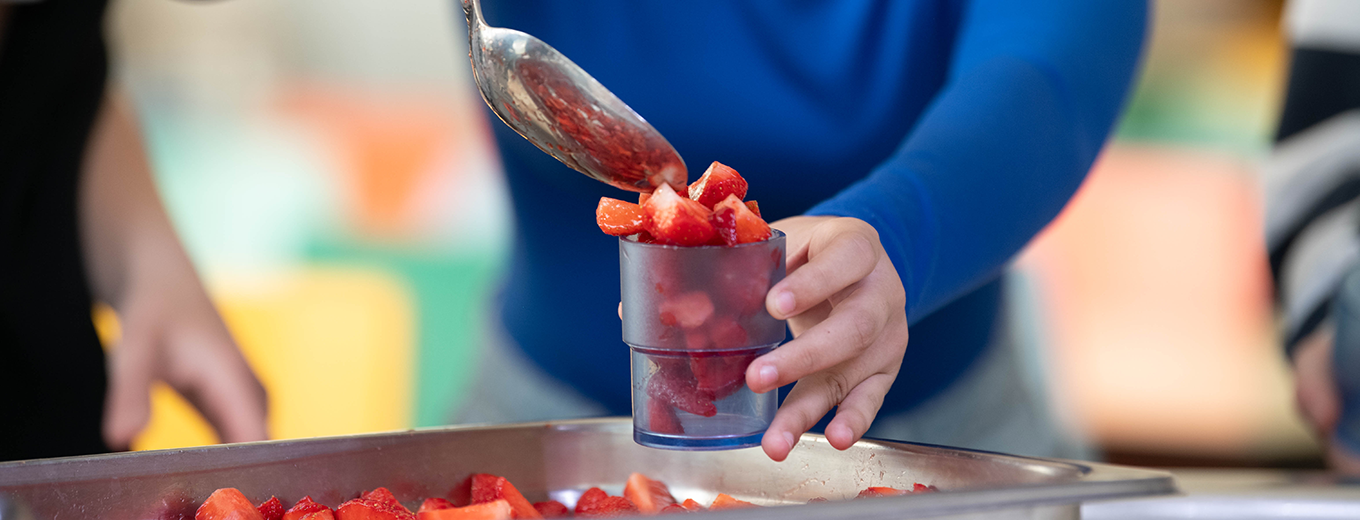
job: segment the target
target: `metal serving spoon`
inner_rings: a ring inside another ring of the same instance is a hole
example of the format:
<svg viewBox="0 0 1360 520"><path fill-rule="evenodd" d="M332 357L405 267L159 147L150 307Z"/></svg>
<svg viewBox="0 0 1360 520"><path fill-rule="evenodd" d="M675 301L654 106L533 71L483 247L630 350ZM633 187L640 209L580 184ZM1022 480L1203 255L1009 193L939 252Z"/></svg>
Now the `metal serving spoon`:
<svg viewBox="0 0 1360 520"><path fill-rule="evenodd" d="M475 79L483 98L500 119L536 146L570 167L595 179L626 190L648 192L664 182L677 190L684 190L687 179L686 167L675 149L651 125L581 68L544 42L523 32L488 26L482 16L479 0L461 0L468 23L470 57Z"/></svg>

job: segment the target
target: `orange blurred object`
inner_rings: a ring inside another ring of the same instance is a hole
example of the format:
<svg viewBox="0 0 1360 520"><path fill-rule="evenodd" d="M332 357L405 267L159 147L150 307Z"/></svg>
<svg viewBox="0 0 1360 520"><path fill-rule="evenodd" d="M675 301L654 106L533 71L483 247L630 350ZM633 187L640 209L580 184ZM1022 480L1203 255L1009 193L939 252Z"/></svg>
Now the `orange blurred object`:
<svg viewBox="0 0 1360 520"><path fill-rule="evenodd" d="M479 146L489 146L490 136L485 136L480 114L470 113L467 105L454 102L443 92L376 95L357 90L347 90L331 85L295 85L280 96L281 109L318 124L324 135L330 136L342 161L338 170L346 174L347 193L353 204L357 228L371 236L407 235L413 224L416 196L421 187L432 182L428 177L437 171L440 161L464 154Z"/></svg>
<svg viewBox="0 0 1360 520"><path fill-rule="evenodd" d="M1034 274L1047 315L1059 399L1073 412L1078 425L1108 450L1229 458L1271 456L1257 450L1282 444L1281 439L1305 437L1290 420L1288 380L1273 336L1268 268L1262 228L1263 211L1252 171L1238 161L1213 153L1146 146L1116 145L1108 148L1067 210L1033 243L1020 262L1021 269Z"/></svg>

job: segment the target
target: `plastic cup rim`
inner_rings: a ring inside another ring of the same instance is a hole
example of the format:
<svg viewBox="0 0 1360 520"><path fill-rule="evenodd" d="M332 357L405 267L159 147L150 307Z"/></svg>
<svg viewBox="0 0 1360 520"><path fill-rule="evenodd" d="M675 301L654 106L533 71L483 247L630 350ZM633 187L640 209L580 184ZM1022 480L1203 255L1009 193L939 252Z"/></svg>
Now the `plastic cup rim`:
<svg viewBox="0 0 1360 520"><path fill-rule="evenodd" d="M771 227L772 234L770 238L762 241L739 244L733 246L721 245L682 246L665 244L652 244L639 242L631 238L636 235L627 235L618 237L620 241L636 246L643 247L683 250L702 249L700 250L721 249L737 249L764 245L777 240L785 238L786 234L780 230Z"/></svg>

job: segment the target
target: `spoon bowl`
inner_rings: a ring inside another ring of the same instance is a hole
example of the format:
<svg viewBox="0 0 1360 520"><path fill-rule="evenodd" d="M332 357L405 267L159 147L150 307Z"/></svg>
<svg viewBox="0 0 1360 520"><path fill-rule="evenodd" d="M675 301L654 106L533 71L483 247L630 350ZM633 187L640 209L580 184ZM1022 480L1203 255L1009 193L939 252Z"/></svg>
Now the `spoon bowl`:
<svg viewBox="0 0 1360 520"><path fill-rule="evenodd" d="M664 182L677 190L686 189L687 173L683 160L667 140L640 116L591 76L559 52L537 38L519 31L488 26L482 17L479 0L461 0L468 23L470 57L475 80L485 101L502 121L540 149L572 168L592 178L628 191L649 192Z"/></svg>

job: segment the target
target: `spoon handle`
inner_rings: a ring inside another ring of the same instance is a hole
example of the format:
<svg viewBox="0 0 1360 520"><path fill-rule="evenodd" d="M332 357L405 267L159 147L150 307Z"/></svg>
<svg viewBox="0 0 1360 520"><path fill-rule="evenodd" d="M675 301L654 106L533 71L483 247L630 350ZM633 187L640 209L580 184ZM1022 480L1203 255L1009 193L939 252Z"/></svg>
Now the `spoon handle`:
<svg viewBox="0 0 1360 520"><path fill-rule="evenodd" d="M468 23L470 33L476 30L480 33L480 28L485 22L481 11L480 0L461 0L463 10Z"/></svg>

